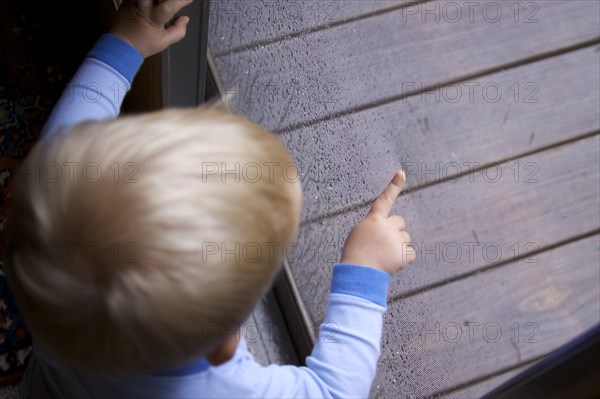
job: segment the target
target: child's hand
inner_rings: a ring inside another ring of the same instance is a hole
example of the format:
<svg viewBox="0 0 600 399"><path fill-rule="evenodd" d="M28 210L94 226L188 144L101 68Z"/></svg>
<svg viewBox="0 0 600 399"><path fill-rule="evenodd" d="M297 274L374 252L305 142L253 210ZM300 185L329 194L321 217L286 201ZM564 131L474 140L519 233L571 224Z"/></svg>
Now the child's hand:
<svg viewBox="0 0 600 399"><path fill-rule="evenodd" d="M171 45L185 38L189 16L180 16L168 28L164 27L182 8L190 4L194 0L167 0L157 4L152 0L124 0L109 32L134 46L145 58L161 52Z"/></svg>
<svg viewBox="0 0 600 399"><path fill-rule="evenodd" d="M352 229L345 243L342 254L341 263L353 264L371 267L387 272L393 275L405 267L417 257L413 248L408 246L411 239L409 235L405 230L405 223L402 217L398 215L388 216L406 181L406 174L402 171L398 171L384 191L374 202L371 209L366 217Z"/></svg>

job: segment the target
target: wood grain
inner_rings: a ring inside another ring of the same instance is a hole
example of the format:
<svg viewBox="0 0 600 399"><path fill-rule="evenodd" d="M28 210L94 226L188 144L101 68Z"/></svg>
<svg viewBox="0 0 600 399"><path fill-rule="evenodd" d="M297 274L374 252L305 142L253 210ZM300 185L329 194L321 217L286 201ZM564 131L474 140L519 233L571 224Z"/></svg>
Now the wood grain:
<svg viewBox="0 0 600 399"><path fill-rule="evenodd" d="M405 218L408 230L418 247L418 255L415 262L397 275L390 288L390 298L397 298L408 293L450 280L461 274L474 272L482 268L514 259L515 255L523 256L537 248L543 248L598 229L600 225L599 205L600 189L599 153L600 139L597 135L592 137L502 164L486 173L475 173L472 177L434 185L412 193L401 195L392 213L399 214ZM369 209L365 207L303 226L297 238L295 250L288 253L289 263L306 306L316 324L322 319L326 305L324 301L329 289L331 264L338 262L343 244L352 226L362 218ZM529 183L521 173L519 180L514 180L515 161L521 170L526 164L538 169ZM533 256L520 261L524 266L537 258ZM497 182L490 181L496 171L502 176Z"/></svg>
<svg viewBox="0 0 600 399"><path fill-rule="evenodd" d="M236 93L232 108L273 130L279 130L338 113L411 92L411 86L431 85L463 78L505 65L591 40L597 39L600 26L600 3L592 1L567 1L545 0L534 2L521 1L519 23L515 23L512 7L514 2L481 1L479 12L467 13L453 23L444 18L427 17L424 23L421 15L407 15L404 10L390 12L320 31L236 53L215 57L215 64L228 93ZM502 16L498 22L490 22L490 9L487 4L501 5ZM536 4L538 8L529 24L522 22L533 10L526 10L527 4Z"/></svg>
<svg viewBox="0 0 600 399"><path fill-rule="evenodd" d="M210 5L211 9L209 23L209 46L213 54L219 54L237 48L291 35L303 31L323 27L363 15L396 7L414 2L410 0L312 0L294 1L286 0L282 1L212 0Z"/></svg>
<svg viewBox="0 0 600 399"><path fill-rule="evenodd" d="M478 399L509 380L535 364L534 362L528 364L494 376L481 381L475 384L443 394L429 396L430 398L449 399Z"/></svg>
<svg viewBox="0 0 600 399"><path fill-rule="evenodd" d="M466 172L477 165L482 165L548 146L588 132L600 130L600 97L599 48L590 47L480 78L472 82L473 87L501 87L502 93L496 103L485 97L482 90L472 91L466 86L442 89L432 95L417 95L392 103L282 134L281 138L290 150L301 172L304 196L303 221L309 221L359 205L376 197L396 169L404 169L408 176L407 189L412 189ZM454 101L456 92L461 96Z"/></svg>
<svg viewBox="0 0 600 399"><path fill-rule="evenodd" d="M513 365L543 356L574 338L600 322L600 270L597 265L600 254L600 241L598 235L540 254L538 263L525 265L520 262L514 262L493 270L391 304L386 314L381 358L374 386L380 385L379 397L422 397L504 369Z"/></svg>

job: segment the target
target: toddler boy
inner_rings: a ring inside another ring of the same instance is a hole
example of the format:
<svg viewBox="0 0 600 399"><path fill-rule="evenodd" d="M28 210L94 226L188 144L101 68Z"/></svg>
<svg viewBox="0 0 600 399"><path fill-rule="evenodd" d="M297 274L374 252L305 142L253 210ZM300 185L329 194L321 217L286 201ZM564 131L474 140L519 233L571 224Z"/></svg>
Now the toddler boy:
<svg viewBox="0 0 600 399"><path fill-rule="evenodd" d="M188 17L180 17L164 28L177 12L193 0L168 0L157 4L151 0L125 1L110 32L99 39L66 89L45 126L42 137L26 159L17 180L7 225L7 276L34 340L34 351L22 385L24 398L192 398L261 397L278 398L367 397L376 371L389 279L415 258L402 217L389 214L407 176L398 171L365 218L348 235L339 264L334 265L328 308L315 348L302 367L275 365L264 367L255 362L236 331L271 284L282 262L283 250L296 236L301 214L301 188L297 178L289 170L294 161L277 136L245 118L210 107L166 110L117 118L125 91L145 58L184 38Z"/></svg>

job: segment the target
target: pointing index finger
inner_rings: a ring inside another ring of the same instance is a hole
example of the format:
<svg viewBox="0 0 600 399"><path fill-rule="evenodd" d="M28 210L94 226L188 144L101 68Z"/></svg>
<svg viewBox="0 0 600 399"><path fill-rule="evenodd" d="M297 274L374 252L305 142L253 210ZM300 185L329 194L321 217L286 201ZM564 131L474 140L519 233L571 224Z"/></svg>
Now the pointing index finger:
<svg viewBox="0 0 600 399"><path fill-rule="evenodd" d="M378 198L374 202L368 214L387 217L393 208L396 199L401 192L406 181L406 175L404 171L398 170L394 175L391 181Z"/></svg>

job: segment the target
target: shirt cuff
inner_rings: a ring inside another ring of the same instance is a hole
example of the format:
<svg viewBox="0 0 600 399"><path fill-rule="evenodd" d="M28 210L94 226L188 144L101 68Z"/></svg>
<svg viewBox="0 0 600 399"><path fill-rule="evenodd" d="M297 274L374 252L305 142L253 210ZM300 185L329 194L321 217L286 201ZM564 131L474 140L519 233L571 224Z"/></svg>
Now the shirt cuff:
<svg viewBox="0 0 600 399"><path fill-rule="evenodd" d="M140 52L129 44L112 34L104 33L96 43L87 56L101 61L109 65L120 73L131 83L142 64L144 59Z"/></svg>
<svg viewBox="0 0 600 399"><path fill-rule="evenodd" d="M366 299L384 307L387 307L387 293L391 275L383 271L368 267L350 264L335 264L333 268L333 274L331 286L331 293L338 293L352 295Z"/></svg>

